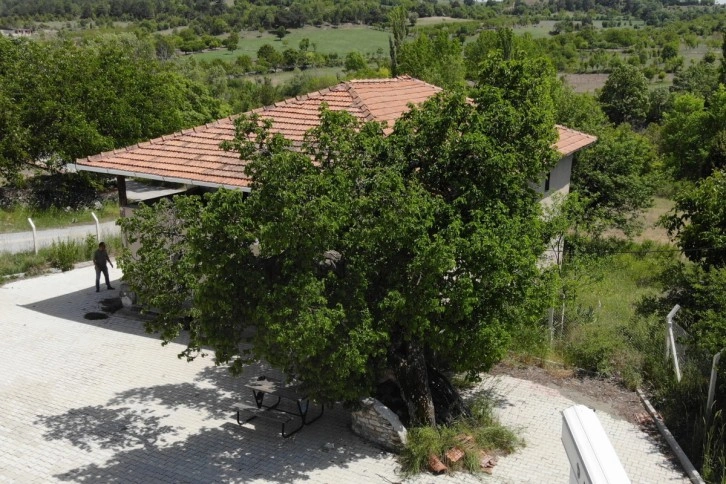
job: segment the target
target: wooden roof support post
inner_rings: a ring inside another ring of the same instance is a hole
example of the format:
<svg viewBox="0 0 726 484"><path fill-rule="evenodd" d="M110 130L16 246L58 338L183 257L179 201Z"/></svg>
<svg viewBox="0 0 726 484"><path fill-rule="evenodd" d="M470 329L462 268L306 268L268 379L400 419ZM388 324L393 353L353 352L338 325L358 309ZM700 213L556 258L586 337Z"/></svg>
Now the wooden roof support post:
<svg viewBox="0 0 726 484"><path fill-rule="evenodd" d="M126 177L118 174L117 179L117 186L119 202L119 206L122 207L126 206L128 204L126 188Z"/></svg>

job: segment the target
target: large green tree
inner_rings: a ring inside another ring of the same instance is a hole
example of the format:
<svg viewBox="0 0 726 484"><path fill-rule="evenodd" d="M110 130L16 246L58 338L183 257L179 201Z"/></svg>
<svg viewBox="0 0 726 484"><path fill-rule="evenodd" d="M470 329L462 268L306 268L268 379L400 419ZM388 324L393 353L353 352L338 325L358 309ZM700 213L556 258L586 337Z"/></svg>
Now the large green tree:
<svg viewBox="0 0 726 484"><path fill-rule="evenodd" d="M389 37L389 51L391 63L391 73L393 77L399 76L398 62L398 58L400 50L408 34L408 13L405 7L399 6L390 11L388 18L391 28L391 34Z"/></svg>
<svg viewBox="0 0 726 484"><path fill-rule="evenodd" d="M446 422L462 407L436 397L431 387L447 386L442 369L477 374L500 359L517 332L537 333L548 290L536 262L546 243L537 196L530 183L552 167L557 157L551 146L556 136L548 83L552 73L547 64L539 61L505 62L490 58L473 100L458 92L436 96L400 119L387 137L378 123L359 124L349 113L322 110L320 126L308 133L302 151L292 151L289 141L270 133L267 124L256 117L240 117L234 147L248 163L247 172L253 181L251 194L222 190L202 200L182 197L138 210L134 217L120 222L129 237L142 243L136 255L126 253L121 262L127 280L147 304L161 312L148 326L168 340L178 335L185 320L190 326L189 346L184 354L191 359L210 346L218 363L228 363L238 373L250 359L263 358L302 380L313 396L323 401L351 401L370 393L383 374L393 373L414 425ZM240 346L251 327L255 329L251 348Z"/></svg>
<svg viewBox="0 0 726 484"><path fill-rule="evenodd" d="M597 143L592 147L577 154L573 164L572 183L572 191L577 192L581 201L584 205L581 220L584 224L584 228L594 234L599 234L607 228L617 228L630 235L640 230L640 217L643 211L651 206L657 179L656 167L658 158L656 148L647 137L633 132L629 125L621 125L616 128L607 128L602 130Z"/></svg>
<svg viewBox="0 0 726 484"><path fill-rule="evenodd" d="M629 64L619 64L613 69L605 83L599 96L599 100L602 105L604 111L612 122L617 124L625 122L636 125L643 123L648 113L649 107L648 82L642 72L636 67Z"/></svg>
<svg viewBox="0 0 726 484"><path fill-rule="evenodd" d="M718 170L689 190L682 190L676 197L674 209L664 221L666 226L687 258L706 267L717 266L726 267L726 195L726 173L722 170Z"/></svg>
<svg viewBox="0 0 726 484"><path fill-rule="evenodd" d="M419 34L415 40L404 44L398 49L397 68L397 74L408 74L414 77L447 89L463 86L465 70L462 55L461 43L456 39L450 37L446 31L440 30L431 37L426 34Z"/></svg>
<svg viewBox="0 0 726 484"><path fill-rule="evenodd" d="M622 124L615 127L609 122L595 98L588 94L575 93L562 82L555 84L554 97L557 108L557 123L598 136L598 142L592 147L574 154L571 184L571 191L577 193L581 208L572 224L596 236L609 228L617 228L629 235L639 231L642 212L650 206L657 182L659 159L656 147L648 137L635 133L630 125Z"/></svg>
<svg viewBox="0 0 726 484"><path fill-rule="evenodd" d="M698 180L709 176L714 170L726 168L726 87L720 86L717 91L710 96L710 103L706 105L704 99L696 95L688 93L676 96L670 110L664 114L660 141L666 165L677 179Z"/></svg>

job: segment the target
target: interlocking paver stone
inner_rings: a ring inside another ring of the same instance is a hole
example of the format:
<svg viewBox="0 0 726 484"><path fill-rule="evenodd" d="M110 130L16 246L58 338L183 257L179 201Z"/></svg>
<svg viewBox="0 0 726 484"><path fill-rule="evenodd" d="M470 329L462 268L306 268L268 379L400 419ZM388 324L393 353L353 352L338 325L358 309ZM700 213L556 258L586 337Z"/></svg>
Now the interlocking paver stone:
<svg viewBox="0 0 726 484"><path fill-rule="evenodd" d="M116 291L95 292L92 266L59 274L13 282L0 287L0 424L0 482L175 482L194 483L227 482L264 483L296 482L321 483L386 483L403 481L395 456L365 443L350 431L350 414L340 406L326 412L324 417L288 440L280 438L278 425L264 421L239 427L234 421L232 406L239 402L254 403L242 384L247 378L234 378L207 357L188 362L175 357L184 346L173 343L162 348L158 339L146 334L140 322L117 314L103 320L85 320L85 313L101 311L103 299L117 295ZM492 476L459 474L451 476L420 475L405 481L413 483L485 483L567 482L569 469L560 441L561 410L575 403L555 391L537 384L508 377L488 378L475 391L488 391L495 397L502 422L521 429L528 446L509 457L500 458ZM633 425L603 413L598 414L633 482L687 482L680 471L665 458L655 441ZM267 371L265 364L249 366L246 377ZM117 280L122 273L114 267L110 275Z"/></svg>

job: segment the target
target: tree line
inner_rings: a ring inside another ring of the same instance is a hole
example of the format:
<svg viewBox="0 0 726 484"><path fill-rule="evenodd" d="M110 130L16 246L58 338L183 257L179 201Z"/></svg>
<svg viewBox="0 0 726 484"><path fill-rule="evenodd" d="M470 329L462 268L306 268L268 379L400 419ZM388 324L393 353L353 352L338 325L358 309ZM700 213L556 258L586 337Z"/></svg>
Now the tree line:
<svg viewBox="0 0 726 484"><path fill-rule="evenodd" d="M467 0L460 2L440 2L428 0L397 1L377 0L352 0L344 2L329 0L301 0L281 2L276 0L236 1L232 4L221 0L177 0L173 2L162 0L0 0L0 17L40 21L83 19L107 19L129 21L155 20L167 28L185 24L194 19L227 31L231 29L270 29L279 27L298 28L309 25L352 23L372 25L385 23L389 9L398 5L404 5L409 13L417 17L446 16L461 18L480 18L492 8L481 3Z"/></svg>

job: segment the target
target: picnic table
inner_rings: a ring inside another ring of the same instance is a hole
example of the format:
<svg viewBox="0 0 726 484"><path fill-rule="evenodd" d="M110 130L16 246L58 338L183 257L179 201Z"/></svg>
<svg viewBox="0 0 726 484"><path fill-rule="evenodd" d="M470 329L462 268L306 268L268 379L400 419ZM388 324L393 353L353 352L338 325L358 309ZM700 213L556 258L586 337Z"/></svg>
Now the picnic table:
<svg viewBox="0 0 726 484"><path fill-rule="evenodd" d="M322 417L325 406L312 403L306 392L304 392L300 384L288 383L263 375L249 382L244 386L252 391L256 407L251 407L243 404L235 406L237 422L242 425L256 418L273 421L281 423L281 432L283 437L287 438L301 430L304 426L312 423ZM318 405L319 411L311 419L310 408ZM291 423L295 424L293 431L288 431L287 425Z"/></svg>

